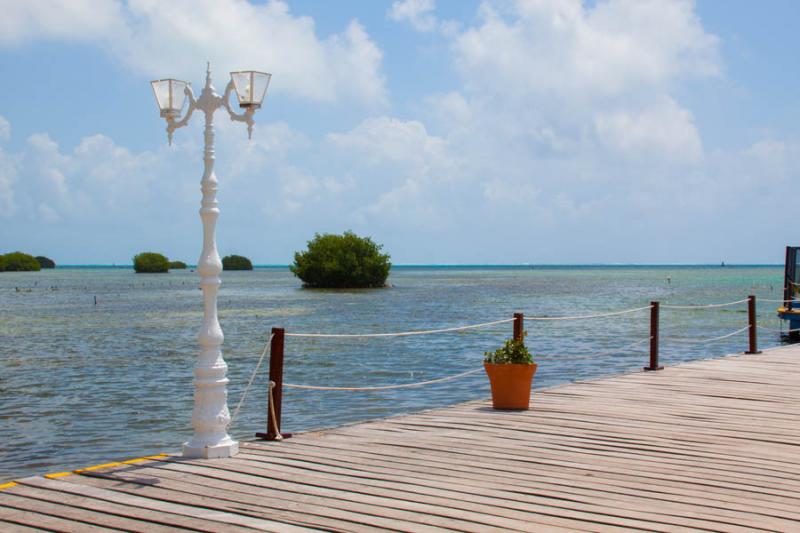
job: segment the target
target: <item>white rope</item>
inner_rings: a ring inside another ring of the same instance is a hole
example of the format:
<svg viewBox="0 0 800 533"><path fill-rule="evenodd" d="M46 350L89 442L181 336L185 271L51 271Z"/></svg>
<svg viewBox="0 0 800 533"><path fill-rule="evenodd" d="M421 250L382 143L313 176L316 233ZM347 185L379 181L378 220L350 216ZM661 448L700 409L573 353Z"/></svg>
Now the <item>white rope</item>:
<svg viewBox="0 0 800 533"><path fill-rule="evenodd" d="M741 333L749 329L749 324L747 326L722 336L712 338L702 339L688 339L672 337L665 337L664 340L681 343L690 344L698 344L714 342L728 338Z"/></svg>
<svg viewBox="0 0 800 533"><path fill-rule="evenodd" d="M436 379L414 383L394 385L370 387L332 387L292 384L284 383L283 387L288 388L309 390L344 391L377 391L417 387L437 383L453 380L473 374L478 372L483 371L483 367L454 375Z"/></svg>
<svg viewBox="0 0 800 533"><path fill-rule="evenodd" d="M758 298L757 301L771 302L774 303L783 303L794 302L797 301L793 299L785 300L771 299L763 298Z"/></svg>
<svg viewBox="0 0 800 533"><path fill-rule="evenodd" d="M765 326L757 325L756 327L763 330L772 332L783 333L791 333L800 331L800 328L796 329L791 329L787 330L770 328Z"/></svg>
<svg viewBox="0 0 800 533"><path fill-rule="evenodd" d="M290 337L325 338L360 338L383 337L393 337L430 334L460 331L465 330L491 326L506 323L513 322L516 318L511 318L478 324L456 327L427 330L422 330L392 333L345 334L306 333L286 333L285 336Z"/></svg>
<svg viewBox="0 0 800 533"><path fill-rule="evenodd" d="M717 304L695 305L674 305L664 304L660 306L661 308L674 309L700 309L717 308L731 306L740 304L748 301L748 299L747 298L737 301Z"/></svg>
<svg viewBox="0 0 800 533"><path fill-rule="evenodd" d="M649 309L653 306L648 305L648 306L612 312L588 315L568 316L547 317L525 316L523 320L540 321L569 320L589 319L628 314Z"/></svg>
<svg viewBox="0 0 800 533"><path fill-rule="evenodd" d="M537 359L543 358L557 360L573 360L586 359L605 356L623 352L650 341L652 337L646 338L616 349L603 352L599 352L581 356L559 356L550 354L536 355Z"/></svg>
<svg viewBox="0 0 800 533"><path fill-rule="evenodd" d="M282 441L283 437L281 433L278 425L276 416L275 412L273 396L273 390L276 386L276 383L270 379L269 386L269 396L268 400L270 419L272 421L273 429L274 434L275 432L274 440L278 441Z"/></svg>
<svg viewBox="0 0 800 533"><path fill-rule="evenodd" d="M232 425L238 414L240 409L243 404L255 378L273 339L274 334L271 334L268 340L253 372L251 375L247 385L231 417L230 425Z"/></svg>

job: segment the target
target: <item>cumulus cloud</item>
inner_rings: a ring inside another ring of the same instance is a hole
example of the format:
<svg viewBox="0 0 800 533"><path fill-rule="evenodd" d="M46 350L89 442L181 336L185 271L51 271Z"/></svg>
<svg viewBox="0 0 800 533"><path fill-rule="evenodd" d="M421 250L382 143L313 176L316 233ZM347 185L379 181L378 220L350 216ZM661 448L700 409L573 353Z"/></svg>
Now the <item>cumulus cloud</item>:
<svg viewBox="0 0 800 533"><path fill-rule="evenodd" d="M85 41L108 38L124 26L121 3L113 0L27 0L23 2L3 2L3 15L0 19L0 44L9 45L17 45L40 38Z"/></svg>
<svg viewBox="0 0 800 533"><path fill-rule="evenodd" d="M720 72L718 38L703 29L690 1L678 0L667 2L652 0L611 0L589 7L579 0L519 0L499 7L484 2L480 7L481 23L459 34L452 45L456 63L469 86L494 93L515 94L565 94L586 98L628 95L650 89L658 89L678 78L715 75Z"/></svg>
<svg viewBox="0 0 800 533"><path fill-rule="evenodd" d="M394 2L386 15L391 19L400 22L408 22L412 27L418 31L426 32L434 30L437 26L437 20L434 14L435 4L435 0L403 0Z"/></svg>
<svg viewBox="0 0 800 533"><path fill-rule="evenodd" d="M317 35L314 21L311 17L293 15L282 0L269 0L263 4L252 4L245 0L176 0L168 2L153 0L130 0L126 2L110 0L33 0L24 2L6 3L0 23L0 44L13 45L36 39L71 39L96 43L137 70L153 78L174 77L190 80L198 78L208 59L218 73L249 68L276 72L270 90L314 101L329 102L345 100L379 106L387 102L385 80L381 70L382 53L358 21L353 19L342 32L323 38Z"/></svg>
<svg viewBox="0 0 800 533"><path fill-rule="evenodd" d="M600 111L595 118L596 133L601 143L616 153L631 159L643 159L652 162L661 162L665 160L675 162L695 162L702 157L702 144L691 112L681 107L671 98L665 96L656 100L653 104L642 109L632 110Z"/></svg>
<svg viewBox="0 0 800 533"><path fill-rule="evenodd" d="M6 118L0 115L0 141L8 141L11 136L11 128L10 124Z"/></svg>

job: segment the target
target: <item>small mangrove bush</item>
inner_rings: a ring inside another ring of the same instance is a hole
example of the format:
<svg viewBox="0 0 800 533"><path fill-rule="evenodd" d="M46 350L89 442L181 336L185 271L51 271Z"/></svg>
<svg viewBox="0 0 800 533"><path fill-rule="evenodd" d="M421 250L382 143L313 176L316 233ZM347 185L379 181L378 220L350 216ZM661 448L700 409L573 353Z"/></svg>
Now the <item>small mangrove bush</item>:
<svg viewBox="0 0 800 533"><path fill-rule="evenodd" d="M223 270L253 270L253 266L251 261L246 257L238 255L227 255L222 260Z"/></svg>
<svg viewBox="0 0 800 533"><path fill-rule="evenodd" d="M391 267L390 255L381 253L382 247L374 242L368 237L360 237L350 230L341 235L333 234L317 234L309 243L306 251L295 253L294 262L289 268L308 288L371 288L384 287Z"/></svg>
<svg viewBox="0 0 800 533"><path fill-rule="evenodd" d="M55 262L51 259L47 257L43 256L36 256L35 259L39 264L42 269L52 269L56 267Z"/></svg>
<svg viewBox="0 0 800 533"><path fill-rule="evenodd" d="M136 273L164 273L168 272L169 264L168 258L161 254L152 252L143 252L133 257L133 265Z"/></svg>
<svg viewBox="0 0 800 533"><path fill-rule="evenodd" d="M170 261L169 264L169 269L172 270L185 269L187 268L187 264L181 261Z"/></svg>
<svg viewBox="0 0 800 533"><path fill-rule="evenodd" d="M42 268L34 256L20 252L15 252L2 255L0 255L0 271L38 271Z"/></svg>

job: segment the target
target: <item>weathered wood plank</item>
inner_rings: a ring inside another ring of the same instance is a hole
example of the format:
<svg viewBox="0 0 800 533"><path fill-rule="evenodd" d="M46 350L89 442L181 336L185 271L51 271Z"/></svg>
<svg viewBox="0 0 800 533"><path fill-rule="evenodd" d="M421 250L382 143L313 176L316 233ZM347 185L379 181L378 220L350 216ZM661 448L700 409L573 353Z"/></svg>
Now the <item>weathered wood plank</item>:
<svg viewBox="0 0 800 533"><path fill-rule="evenodd" d="M224 525L227 531L246 531L250 530L303 532L309 529L273 520L259 519L234 513L228 513L204 507L164 501L127 493L74 483L73 481L84 476L71 476L56 480L34 477L20 480L20 484L46 488L71 494L85 495L99 500L125 504L153 510L164 511L182 517L188 517L194 519L192 527L198 526L202 531L217 532ZM142 484L131 484L133 491ZM121 487L127 486L118 482Z"/></svg>

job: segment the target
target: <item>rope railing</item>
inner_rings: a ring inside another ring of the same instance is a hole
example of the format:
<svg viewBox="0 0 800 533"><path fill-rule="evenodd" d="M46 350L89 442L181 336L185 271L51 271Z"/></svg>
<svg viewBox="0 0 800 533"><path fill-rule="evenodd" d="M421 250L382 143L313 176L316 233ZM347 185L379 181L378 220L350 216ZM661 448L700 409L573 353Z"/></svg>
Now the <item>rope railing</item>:
<svg viewBox="0 0 800 533"><path fill-rule="evenodd" d="M569 320L576 320L591 319L628 314L650 309L653 306L649 305L647 306L610 312L586 315L566 316L557 316L553 317L545 316L526 316L524 320L537 321L546 321Z"/></svg>
<svg viewBox="0 0 800 533"><path fill-rule="evenodd" d="M585 355L577 356L563 356L551 354L546 354L536 355L536 359L553 360L578 360L596 358L625 352L650 341L653 337L651 336L615 349L602 352L597 352Z"/></svg>
<svg viewBox="0 0 800 533"><path fill-rule="evenodd" d="M724 340L749 331L748 354L758 354L756 329L783 333L784 331L757 325L756 297L751 295L746 298L734 301L701 305L666 304L662 305L657 301L650 302L650 305L613 311L596 312L591 314L564 316L526 316L522 313L515 313L513 318L466 325L423 330L377 333L311 333L297 332L287 333L283 328L274 328L236 407L231 418L235 421L266 355L270 350L270 368L266 433L256 433L257 437L269 440L279 440L291 435L280 432L282 393L284 388L298 390L372 392L416 388L459 379L482 372L482 367L423 381L370 386L330 386L283 382L284 337L303 338L387 338L450 333L514 323L513 338L520 342L524 337L525 320L537 322L581 320L620 316L649 310L650 326L650 336L613 349L585 354L566 355L542 354L535 356L538 361L557 361L591 359L629 352L649 342L649 363L643 370L657 371L663 369L659 364L659 315L661 307L676 310L699 310L729 307L747 303L748 325L725 334L709 338L663 337L665 341L688 345L707 344ZM783 303L784 300L761 299L762 301ZM786 333L800 332L800 329L789 329Z"/></svg>
<svg viewBox="0 0 800 533"><path fill-rule="evenodd" d="M232 426L237 417L257 374L266 355L266 354L270 347L274 334L271 334L265 345L263 350L244 390L231 417L230 425Z"/></svg>
<svg viewBox="0 0 800 533"><path fill-rule="evenodd" d="M413 388L454 380L483 371L483 368L478 368L453 375L435 379L412 383L379 386L363 387L342 387L320 386L298 384L284 383L283 387L294 389L309 390L332 391L381 391L397 389Z"/></svg>
<svg viewBox="0 0 800 533"><path fill-rule="evenodd" d="M285 336L290 337L317 338L367 338L396 337L432 334L454 332L487 327L512 322L515 320L514 318L506 319L483 323L463 326L425 330L415 330L402 332L386 333L367 333L345 334L319 333L286 333Z"/></svg>
<svg viewBox="0 0 800 533"><path fill-rule="evenodd" d="M661 308L687 310L702 309L719 308L732 306L748 302L750 300L747 298L736 301L716 304L694 305L678 305L662 304Z"/></svg>
<svg viewBox="0 0 800 533"><path fill-rule="evenodd" d="M763 298L759 297L758 300L761 301L775 303L783 303L796 302L799 300L791 299L786 300L782 299L771 299Z"/></svg>
<svg viewBox="0 0 800 533"><path fill-rule="evenodd" d="M800 328L794 329L789 329L787 330L771 328L759 325L757 325L757 328L762 330L779 333L783 334L787 334L791 333L800 332Z"/></svg>
<svg viewBox="0 0 800 533"><path fill-rule="evenodd" d="M719 341L736 335L748 330L752 327L749 324L730 333L717 337L700 339L689 339L678 337L663 337L664 340L686 344L701 344Z"/></svg>

